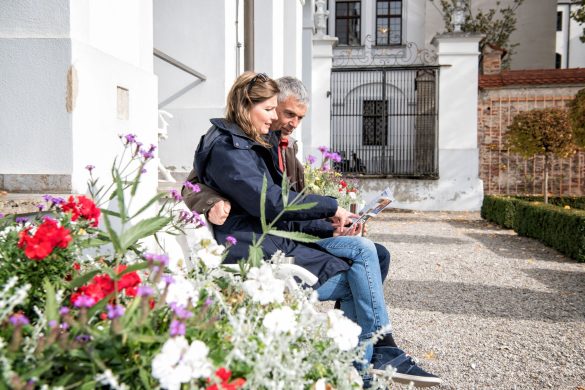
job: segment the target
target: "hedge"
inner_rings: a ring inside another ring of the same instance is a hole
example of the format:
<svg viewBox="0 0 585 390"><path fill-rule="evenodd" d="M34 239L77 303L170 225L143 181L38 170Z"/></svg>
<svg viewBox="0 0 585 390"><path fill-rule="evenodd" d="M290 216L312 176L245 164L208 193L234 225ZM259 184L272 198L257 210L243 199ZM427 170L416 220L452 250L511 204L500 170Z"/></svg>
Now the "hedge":
<svg viewBox="0 0 585 390"><path fill-rule="evenodd" d="M537 239L547 245L576 260L585 262L585 211L576 209L566 209L551 204L547 205L537 202L530 202L519 198L491 196L486 195L481 210L481 217L507 228L512 228L520 235Z"/></svg>
<svg viewBox="0 0 585 390"><path fill-rule="evenodd" d="M585 210L585 197L548 197L549 204L550 204L562 207L568 206L573 209ZM517 196L515 198L532 202L543 202L543 196Z"/></svg>

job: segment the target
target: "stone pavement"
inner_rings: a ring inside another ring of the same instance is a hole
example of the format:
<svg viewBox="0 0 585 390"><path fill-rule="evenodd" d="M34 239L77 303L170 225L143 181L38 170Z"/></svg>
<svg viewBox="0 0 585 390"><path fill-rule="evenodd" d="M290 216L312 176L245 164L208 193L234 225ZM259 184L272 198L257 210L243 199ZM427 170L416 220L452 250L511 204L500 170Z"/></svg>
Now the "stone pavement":
<svg viewBox="0 0 585 390"><path fill-rule="evenodd" d="M388 246L393 256L389 277L385 285L385 293L393 322L395 336L400 346L419 360L421 366L443 378L441 389L558 389L585 390L585 264L576 262L532 239L518 236L513 231L502 229L481 219L478 213L385 212L369 222L369 238Z"/></svg>

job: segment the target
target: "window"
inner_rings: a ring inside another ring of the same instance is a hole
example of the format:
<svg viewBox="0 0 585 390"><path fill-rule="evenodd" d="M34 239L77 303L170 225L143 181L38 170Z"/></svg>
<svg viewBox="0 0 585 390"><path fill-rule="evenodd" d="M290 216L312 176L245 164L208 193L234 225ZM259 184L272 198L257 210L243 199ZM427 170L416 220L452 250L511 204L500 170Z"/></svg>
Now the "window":
<svg viewBox="0 0 585 390"><path fill-rule="evenodd" d="M562 55L558 53L556 53L555 56L555 67L556 69L560 69L562 66Z"/></svg>
<svg viewBox="0 0 585 390"><path fill-rule="evenodd" d="M363 145L387 145L387 100L363 100L363 127L362 131Z"/></svg>
<svg viewBox="0 0 585 390"><path fill-rule="evenodd" d="M336 1L335 6L335 32L340 45L344 45L357 46L361 44L361 1Z"/></svg>
<svg viewBox="0 0 585 390"><path fill-rule="evenodd" d="M402 42L402 0L376 0L376 45L386 46L389 45L400 45Z"/></svg>
<svg viewBox="0 0 585 390"><path fill-rule="evenodd" d="M556 30L557 31L562 31L563 21L563 13L562 11L558 11L557 13Z"/></svg>

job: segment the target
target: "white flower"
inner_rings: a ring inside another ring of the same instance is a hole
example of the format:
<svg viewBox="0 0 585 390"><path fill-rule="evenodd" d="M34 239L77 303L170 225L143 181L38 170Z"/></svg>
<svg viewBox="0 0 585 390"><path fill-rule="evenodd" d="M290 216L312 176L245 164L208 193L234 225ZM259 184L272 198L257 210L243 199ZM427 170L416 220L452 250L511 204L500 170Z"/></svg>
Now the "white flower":
<svg viewBox="0 0 585 390"><path fill-rule="evenodd" d="M358 344L361 331L361 327L343 315L343 312L339 310L332 310L327 313L329 329L327 331L327 336L333 339L340 350L345 351L355 348Z"/></svg>
<svg viewBox="0 0 585 390"><path fill-rule="evenodd" d="M153 358L152 365L152 376L159 380L161 387L171 390L180 389L182 383L188 383L192 379L207 377L211 376L212 367L207 357L209 351L207 347L203 342L196 340L190 345L183 335L166 341L160 353Z"/></svg>
<svg viewBox="0 0 585 390"><path fill-rule="evenodd" d="M222 245L218 245L215 240L205 239L201 239L198 243L193 249L194 258L198 259L205 264L205 266L211 269L217 268L222 262L222 256L226 248Z"/></svg>
<svg viewBox="0 0 585 390"><path fill-rule="evenodd" d="M283 306L285 307L275 309L266 315L263 321L263 325L267 328L269 332L273 334L277 334L289 332L293 332L297 326L297 322L295 313L289 306Z"/></svg>
<svg viewBox="0 0 585 390"><path fill-rule="evenodd" d="M355 200L357 197L355 192L354 191L350 191L349 193L348 191L348 196L349 194L350 199Z"/></svg>
<svg viewBox="0 0 585 390"><path fill-rule="evenodd" d="M106 369L102 374L95 375L95 381L103 385L108 385L110 389L119 390L127 390L128 386L124 384L120 384L115 376L110 369Z"/></svg>
<svg viewBox="0 0 585 390"><path fill-rule="evenodd" d="M271 266L266 263L259 268L251 268L247 276L249 278L243 284L244 291L251 296L252 300L263 305L275 302L282 303L284 300L284 296L285 282L274 277Z"/></svg>
<svg viewBox="0 0 585 390"><path fill-rule="evenodd" d="M177 275L173 276L174 282L168 286L168 292L166 298L166 303L176 303L186 307L190 299L192 303L198 302L199 296L199 291L195 288L194 284L183 276ZM162 281L159 285L163 290L166 282Z"/></svg>

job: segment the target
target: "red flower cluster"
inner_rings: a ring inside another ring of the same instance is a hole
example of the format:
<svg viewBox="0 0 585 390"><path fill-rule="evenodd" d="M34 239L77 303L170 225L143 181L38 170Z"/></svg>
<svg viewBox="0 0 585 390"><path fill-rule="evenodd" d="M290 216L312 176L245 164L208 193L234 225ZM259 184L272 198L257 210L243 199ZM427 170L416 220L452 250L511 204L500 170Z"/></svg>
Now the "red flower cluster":
<svg viewBox="0 0 585 390"><path fill-rule="evenodd" d="M70 230L58 225L56 221L50 218L46 217L41 225L39 225L34 235L29 234L32 227L28 227L19 233L19 238L18 247L24 250L27 257L33 260L42 260L52 253L55 247L66 248L72 239L70 234Z"/></svg>
<svg viewBox="0 0 585 390"><path fill-rule="evenodd" d="M94 304L98 302L116 290L114 282L108 274L96 275L89 284L79 288L77 292L73 293L70 302L75 305L75 303L79 297L84 296L89 297L93 299ZM138 285L141 283L141 279L135 271L124 274L117 282L117 287L118 291L124 291L127 297L136 297ZM117 275L121 273L128 267L121 264L116 270Z"/></svg>
<svg viewBox="0 0 585 390"><path fill-rule="evenodd" d="M340 192L347 187L347 183L343 180L340 180L339 185L339 190Z"/></svg>
<svg viewBox="0 0 585 390"><path fill-rule="evenodd" d="M70 196L67 203L63 204L61 207L64 212L72 211L72 216L71 220L76 221L80 217L92 222L92 226L97 227L99 218L101 213L100 209L98 208L92 200L82 195L77 196L77 202L75 202L74 197Z"/></svg>
<svg viewBox="0 0 585 390"><path fill-rule="evenodd" d="M238 378L229 383L232 372L225 368L221 367L215 372L215 376L221 380L221 384L214 384L207 387L206 386L206 390L236 390L244 386L247 381L243 378Z"/></svg>

